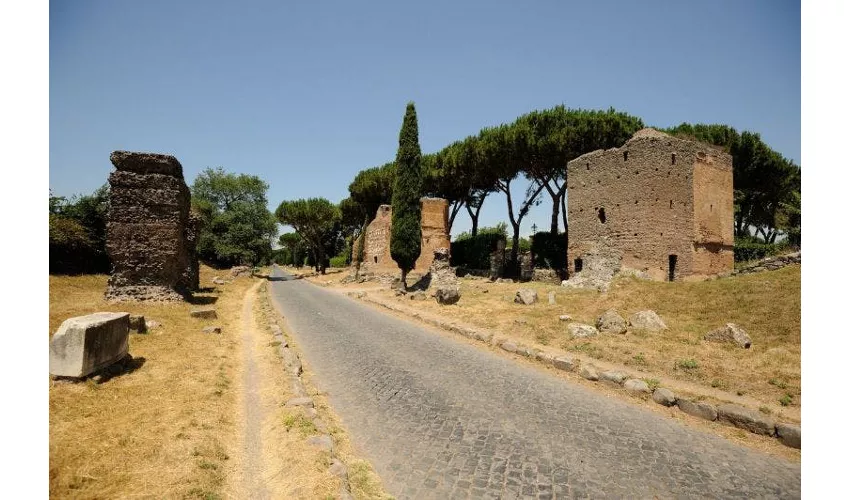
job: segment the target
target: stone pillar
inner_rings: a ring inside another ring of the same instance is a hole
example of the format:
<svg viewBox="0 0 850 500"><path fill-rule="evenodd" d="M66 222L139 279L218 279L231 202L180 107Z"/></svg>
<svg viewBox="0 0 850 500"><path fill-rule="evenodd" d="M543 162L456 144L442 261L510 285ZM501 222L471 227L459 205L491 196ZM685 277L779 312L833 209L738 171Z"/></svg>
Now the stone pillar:
<svg viewBox="0 0 850 500"><path fill-rule="evenodd" d="M168 155L120 151L115 151L109 157L116 170L109 175L110 190L110 206L107 222L107 251L112 262L112 273L107 285L106 296L107 300L182 300L197 284L197 267L194 246L196 235L190 227L190 192L183 179L182 166L173 156Z"/></svg>
<svg viewBox="0 0 850 500"><path fill-rule="evenodd" d="M505 259L505 241L501 239L497 241L497 247L490 255L490 268L489 277L492 281L502 277L504 273Z"/></svg>

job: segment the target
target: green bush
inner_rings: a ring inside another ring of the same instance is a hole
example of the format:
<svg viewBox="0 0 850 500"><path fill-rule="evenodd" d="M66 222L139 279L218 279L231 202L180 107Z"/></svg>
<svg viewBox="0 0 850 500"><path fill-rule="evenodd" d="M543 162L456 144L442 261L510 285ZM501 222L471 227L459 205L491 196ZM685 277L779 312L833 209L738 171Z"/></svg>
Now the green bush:
<svg viewBox="0 0 850 500"><path fill-rule="evenodd" d="M346 256L342 255L343 256L337 256L330 258L330 267L335 268L343 268L347 266L347 260Z"/></svg>
<svg viewBox="0 0 850 500"><path fill-rule="evenodd" d="M566 233L553 234L550 232L538 232L531 236L531 242L530 246L533 259L533 263L535 268L562 269L566 269Z"/></svg>
<svg viewBox="0 0 850 500"><path fill-rule="evenodd" d="M789 246L787 242L769 244L749 239L736 239L734 249L734 258L735 262L743 262L761 259L782 253L788 250Z"/></svg>
<svg viewBox="0 0 850 500"><path fill-rule="evenodd" d="M491 228L481 228L474 237L467 233L462 233L458 235L455 241L451 242L451 266L461 266L473 269L489 269L490 265L490 255L497 247L498 241L506 242L507 238L504 225Z"/></svg>

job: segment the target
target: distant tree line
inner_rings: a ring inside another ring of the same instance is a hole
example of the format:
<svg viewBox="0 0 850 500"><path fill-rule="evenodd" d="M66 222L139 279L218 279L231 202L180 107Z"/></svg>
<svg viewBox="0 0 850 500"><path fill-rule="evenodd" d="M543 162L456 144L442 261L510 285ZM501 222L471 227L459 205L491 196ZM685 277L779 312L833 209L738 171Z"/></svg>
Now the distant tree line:
<svg viewBox="0 0 850 500"><path fill-rule="evenodd" d="M83 274L106 273L110 272L110 261L106 252L106 218L108 211L108 185L103 185L90 195L74 196L70 198L55 196L51 192L49 198L49 274Z"/></svg>

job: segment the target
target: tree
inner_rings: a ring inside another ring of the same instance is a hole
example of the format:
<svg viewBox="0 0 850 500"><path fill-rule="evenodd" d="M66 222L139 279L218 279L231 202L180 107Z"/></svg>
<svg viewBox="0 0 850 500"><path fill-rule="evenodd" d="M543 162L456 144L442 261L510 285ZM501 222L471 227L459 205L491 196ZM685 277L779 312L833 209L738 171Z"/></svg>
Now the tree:
<svg viewBox="0 0 850 500"><path fill-rule="evenodd" d="M106 221L109 203L109 185L103 185L90 195L75 195L70 200L50 194L49 201L49 269L51 273L108 273L110 269L110 261L106 251Z"/></svg>
<svg viewBox="0 0 850 500"><path fill-rule="evenodd" d="M320 273L324 274L328 263L328 247L334 244L338 238L340 225L341 213L339 207L324 198L308 198L281 202L275 213L281 224L292 226L295 230L307 244L313 254L314 261Z"/></svg>
<svg viewBox="0 0 850 500"><path fill-rule="evenodd" d="M192 186L192 209L203 219L197 246L199 258L216 267L226 267L240 264L255 265L269 260L272 253L271 242L277 234L277 222L268 209L266 194L269 185L257 176L228 173L220 167L214 169L208 168L198 175Z"/></svg>
<svg viewBox="0 0 850 500"><path fill-rule="evenodd" d="M391 203L396 170L394 162L390 162L378 167L371 168L360 171L349 186L350 199L361 207L370 221L374 218L380 205Z"/></svg>
<svg viewBox="0 0 850 500"><path fill-rule="evenodd" d="M401 281L406 290L406 276L413 267L421 251L421 199L422 189L421 152L419 144L417 118L414 105L411 101L407 106L399 138L399 146L396 159L396 173L392 199L392 220L390 244L390 254L401 270Z"/></svg>
<svg viewBox="0 0 850 500"><path fill-rule="evenodd" d="M286 233L281 234L278 240L282 250L283 250L287 253L287 257L282 264L286 265L288 264L297 267L303 266L307 251L307 244L297 232Z"/></svg>

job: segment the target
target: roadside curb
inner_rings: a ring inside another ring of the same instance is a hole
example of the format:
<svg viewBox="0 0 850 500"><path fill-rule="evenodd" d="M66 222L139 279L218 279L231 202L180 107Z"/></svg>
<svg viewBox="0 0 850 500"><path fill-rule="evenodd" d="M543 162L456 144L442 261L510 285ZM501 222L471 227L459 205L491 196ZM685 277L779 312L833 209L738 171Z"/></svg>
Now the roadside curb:
<svg viewBox="0 0 850 500"><path fill-rule="evenodd" d="M419 313L393 303L371 296L366 291L348 291L346 295L416 319L430 325L503 350L509 353L517 354L557 370L574 373L589 381L598 382L624 390L629 394L645 400L651 397L654 402L667 407L675 406L684 413L710 421L715 421L742 429L752 433L774 437L787 447L801 449L801 427L795 423L780 422L758 410L704 394L697 394L695 398L677 396L671 389L660 386L651 387L643 380L647 375L636 374L626 369L615 369L603 370L566 351L544 350L528 346L520 341L490 330L469 327ZM720 401L719 405L699 401L703 397L711 397Z"/></svg>

